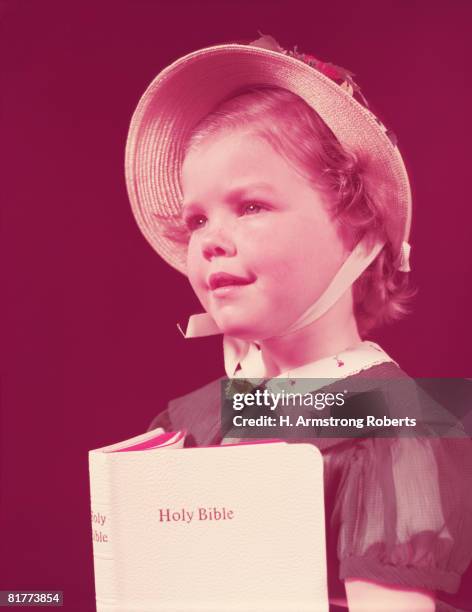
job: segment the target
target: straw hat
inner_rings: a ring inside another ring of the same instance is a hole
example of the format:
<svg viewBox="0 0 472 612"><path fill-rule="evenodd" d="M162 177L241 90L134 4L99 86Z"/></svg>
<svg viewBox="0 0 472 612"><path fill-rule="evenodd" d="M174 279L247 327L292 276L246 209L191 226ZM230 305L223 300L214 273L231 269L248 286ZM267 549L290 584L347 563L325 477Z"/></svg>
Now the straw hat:
<svg viewBox="0 0 472 612"><path fill-rule="evenodd" d="M180 185L180 175L185 143L196 124L231 94L245 87L262 85L282 87L298 95L320 115L342 145L353 151L363 151L369 154L373 174L389 191L390 206L396 208L386 232L398 258L398 268L408 272L409 238L411 219L411 195L408 177L402 158L393 138L374 114L354 97L358 89L348 71L322 62L311 56L282 49L272 37L263 36L252 44L224 44L198 50L179 59L160 72L145 91L132 117L126 148L126 181L133 212L141 231L152 246L169 264L181 272L186 274L186 245L169 238L165 231L171 226L179 227L182 196Z"/></svg>

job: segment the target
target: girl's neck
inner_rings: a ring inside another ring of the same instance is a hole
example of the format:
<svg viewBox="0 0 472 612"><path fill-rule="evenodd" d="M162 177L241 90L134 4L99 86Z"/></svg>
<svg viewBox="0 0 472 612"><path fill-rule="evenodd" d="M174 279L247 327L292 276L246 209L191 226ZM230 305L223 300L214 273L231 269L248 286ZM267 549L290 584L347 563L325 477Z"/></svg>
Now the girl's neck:
<svg viewBox="0 0 472 612"><path fill-rule="evenodd" d="M346 293L330 310L317 320L305 327L289 334L266 339L259 342L268 377L274 377L298 367L341 352L361 341L353 311L351 291Z"/></svg>

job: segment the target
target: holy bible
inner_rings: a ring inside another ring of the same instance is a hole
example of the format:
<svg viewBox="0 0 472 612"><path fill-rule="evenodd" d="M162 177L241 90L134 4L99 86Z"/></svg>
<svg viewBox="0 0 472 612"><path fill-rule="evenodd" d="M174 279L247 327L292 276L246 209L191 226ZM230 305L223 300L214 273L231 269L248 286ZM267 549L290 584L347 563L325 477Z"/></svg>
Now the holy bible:
<svg viewBox="0 0 472 612"><path fill-rule="evenodd" d="M185 433L166 433L160 428L134 438L89 452L90 494L97 612L270 612L328 612L322 457L317 448L309 444L289 444L279 441L198 448L183 448Z"/></svg>

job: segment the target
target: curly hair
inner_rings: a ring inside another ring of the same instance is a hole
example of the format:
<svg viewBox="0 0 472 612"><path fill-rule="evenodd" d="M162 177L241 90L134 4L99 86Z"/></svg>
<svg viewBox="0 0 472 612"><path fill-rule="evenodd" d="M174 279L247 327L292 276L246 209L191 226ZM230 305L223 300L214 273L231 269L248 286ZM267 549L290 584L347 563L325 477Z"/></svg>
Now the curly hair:
<svg viewBox="0 0 472 612"><path fill-rule="evenodd" d="M391 210L389 206L389 186L381 183L371 170L368 157L361 152L350 151L343 147L317 113L299 96L282 88L270 86L254 86L234 93L200 121L192 131L186 143L185 154L196 148L206 139L227 130L244 129L265 140L305 178L325 194L328 208L346 245L350 250L362 239L373 242L379 239L386 241L385 247L353 285L354 311L360 335L364 335L373 328L400 318L409 312L408 305L415 292L409 285L409 274L397 271L398 255L394 251L387 232ZM177 240L185 240L173 224L172 237Z"/></svg>

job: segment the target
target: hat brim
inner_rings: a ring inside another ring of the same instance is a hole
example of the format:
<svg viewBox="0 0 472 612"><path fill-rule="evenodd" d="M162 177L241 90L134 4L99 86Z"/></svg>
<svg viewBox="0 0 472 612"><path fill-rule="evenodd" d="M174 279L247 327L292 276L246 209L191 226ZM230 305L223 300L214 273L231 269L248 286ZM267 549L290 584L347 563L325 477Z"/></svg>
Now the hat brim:
<svg viewBox="0 0 472 612"><path fill-rule="evenodd" d="M127 187L133 212L141 231L155 250L174 268L186 275L186 246L169 238L165 230L172 223L178 225L182 198L180 178L185 143L196 124L223 100L242 88L261 85L285 88L301 97L318 113L342 145L353 151L361 151L368 154L373 175L388 191L388 205L394 207L389 228L389 237L395 249L400 249L402 242L408 240L411 221L411 195L408 177L400 152L387 135L385 128L373 114L356 100L348 91L311 66L289 55L257 47L237 44L225 44L199 50L182 57L162 71L151 83L140 100L132 118L127 142L125 167Z"/></svg>

